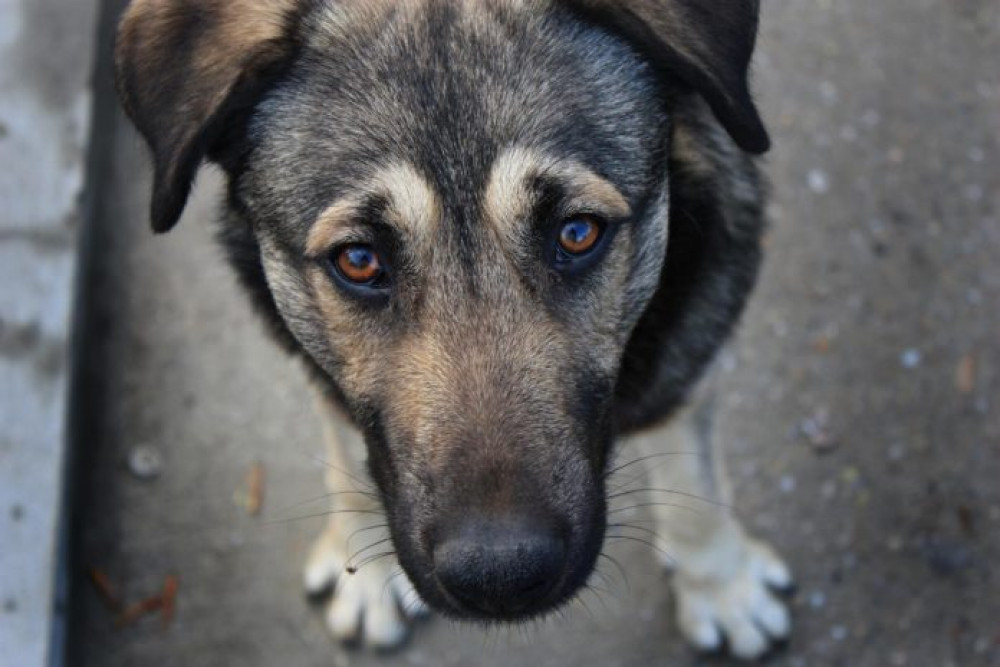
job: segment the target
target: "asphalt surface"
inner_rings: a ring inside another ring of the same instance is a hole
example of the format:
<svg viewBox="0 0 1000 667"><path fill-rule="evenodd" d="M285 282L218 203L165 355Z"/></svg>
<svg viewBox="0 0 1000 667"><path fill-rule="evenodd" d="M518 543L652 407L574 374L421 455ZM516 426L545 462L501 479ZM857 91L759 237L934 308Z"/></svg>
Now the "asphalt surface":
<svg viewBox="0 0 1000 667"><path fill-rule="evenodd" d="M739 515L783 552L798 574L794 638L770 664L866 667L1000 665L1000 327L1000 4L992 0L767 1L755 85L776 144L766 163L775 188L767 266L737 342L724 359L727 388L720 427L736 483ZM140 141L107 104L99 141L107 171L95 228L89 408L80 438L83 464L70 663L83 666L170 665L525 665L562 667L729 664L690 653L676 632L667 580L642 545L613 546L629 580L609 569L609 592L587 595L562 618L536 627L484 633L433 619L418 626L406 650L386 656L342 649L328 639L320 611L305 602L299 584L304 555L322 519L271 523L286 508L322 494L319 433L302 375L264 336L210 237L218 178L209 173L176 233L154 239L145 224L150 179ZM85 577L89 567L101 568L129 601L157 592L169 573L180 581L176 617L168 628L153 616L123 629ZM263 518L252 518L239 501L249 467L259 460L267 474ZM162 458L158 477L143 481L127 462L141 446Z"/></svg>

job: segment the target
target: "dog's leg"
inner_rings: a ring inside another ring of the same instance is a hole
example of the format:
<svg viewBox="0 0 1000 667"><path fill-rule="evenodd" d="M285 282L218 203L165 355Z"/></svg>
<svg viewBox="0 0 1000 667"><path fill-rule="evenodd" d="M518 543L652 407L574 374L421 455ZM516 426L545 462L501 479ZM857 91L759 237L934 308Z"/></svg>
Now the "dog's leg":
<svg viewBox="0 0 1000 667"><path fill-rule="evenodd" d="M327 613L327 624L334 636L345 641L361 641L375 648L392 648L402 643L407 633L407 618L424 613L426 608L400 567L394 555L381 505L364 473L365 446L361 434L341 418L335 406L317 389L317 404L323 423L324 437L327 446L326 481L332 500L332 513L325 529L313 548L305 570L305 587L310 594L319 595L333 585L333 597Z"/></svg>
<svg viewBox="0 0 1000 667"><path fill-rule="evenodd" d="M770 547L750 537L730 510L730 496L720 454L711 442L711 390L705 390L668 425L634 437L642 452L650 478L651 507L664 558L675 571L673 582L679 624L686 637L699 649L712 651L721 647L724 639L735 656L752 660L766 653L773 642L787 638L790 628L789 614L783 602L774 595L774 589L787 589L793 582L788 568Z"/></svg>

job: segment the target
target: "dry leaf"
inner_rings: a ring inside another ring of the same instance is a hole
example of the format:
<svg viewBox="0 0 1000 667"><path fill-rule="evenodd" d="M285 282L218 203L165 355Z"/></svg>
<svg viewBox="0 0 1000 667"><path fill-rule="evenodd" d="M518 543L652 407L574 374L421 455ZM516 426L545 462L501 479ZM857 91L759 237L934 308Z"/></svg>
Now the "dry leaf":
<svg viewBox="0 0 1000 667"><path fill-rule="evenodd" d="M955 385L958 391L963 394L970 394L975 390L976 384L976 359L971 355L967 354L960 359L955 371Z"/></svg>
<svg viewBox="0 0 1000 667"><path fill-rule="evenodd" d="M104 602L111 611L117 613L121 612L123 606L121 600L109 578L103 571L97 568L92 568L89 573L90 578L98 593Z"/></svg>

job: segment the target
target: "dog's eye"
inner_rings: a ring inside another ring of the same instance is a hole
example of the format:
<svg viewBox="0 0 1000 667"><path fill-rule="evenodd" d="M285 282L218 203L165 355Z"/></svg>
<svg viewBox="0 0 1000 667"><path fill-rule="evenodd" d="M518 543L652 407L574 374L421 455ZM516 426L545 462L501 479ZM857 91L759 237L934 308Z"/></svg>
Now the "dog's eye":
<svg viewBox="0 0 1000 667"><path fill-rule="evenodd" d="M356 285L363 286L375 286L385 274L382 261L375 249L367 245L353 244L341 248L335 252L334 264L339 274L346 280Z"/></svg>
<svg viewBox="0 0 1000 667"><path fill-rule="evenodd" d="M571 258L580 257L589 253L599 244L603 231L603 225L595 218L591 216L579 216L565 222L559 232L558 243L560 252Z"/></svg>

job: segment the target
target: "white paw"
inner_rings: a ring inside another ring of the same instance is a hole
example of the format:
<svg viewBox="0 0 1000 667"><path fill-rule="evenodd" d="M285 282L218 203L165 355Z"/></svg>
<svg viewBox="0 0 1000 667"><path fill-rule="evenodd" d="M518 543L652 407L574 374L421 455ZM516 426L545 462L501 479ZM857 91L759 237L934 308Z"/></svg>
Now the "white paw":
<svg viewBox="0 0 1000 667"><path fill-rule="evenodd" d="M774 643L787 638L790 632L790 617L786 605L774 595L774 589L787 589L793 584L789 569L768 546L753 540L747 540L743 557L730 576L693 580L679 575L675 580L679 624L683 633L692 644L700 650L713 651L720 649L725 639L733 656L747 660L757 659L767 653Z"/></svg>
<svg viewBox="0 0 1000 667"><path fill-rule="evenodd" d="M388 556L365 562L367 558L375 558L384 547L375 546L362 552L355 563L346 564L340 531L328 527L314 546L305 570L304 581L307 592L312 595L320 594L333 585L333 593L326 616L326 624L335 638L347 642L359 642L376 649L392 649L402 644L408 636L408 620L427 613L427 608L401 570L394 556Z"/></svg>

